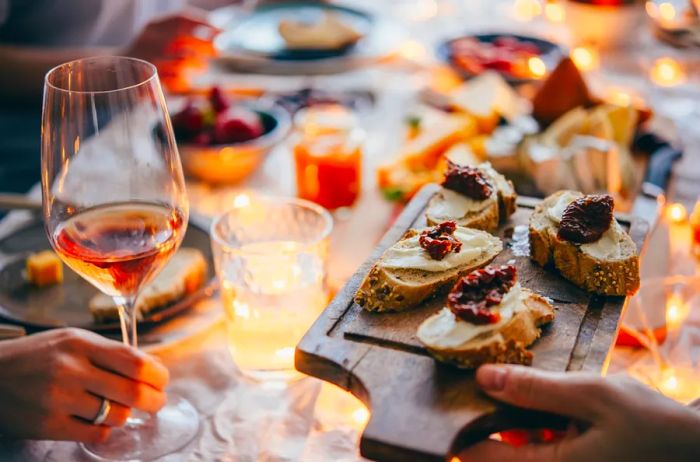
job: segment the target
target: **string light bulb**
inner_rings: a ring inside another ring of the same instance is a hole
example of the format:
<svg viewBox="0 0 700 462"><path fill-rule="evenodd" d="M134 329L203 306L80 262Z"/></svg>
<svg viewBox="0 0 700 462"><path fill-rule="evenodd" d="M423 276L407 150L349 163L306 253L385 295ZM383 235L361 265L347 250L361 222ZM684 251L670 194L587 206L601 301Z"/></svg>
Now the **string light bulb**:
<svg viewBox="0 0 700 462"><path fill-rule="evenodd" d="M662 57L653 62L650 72L650 77L653 82L661 86L673 86L682 83L685 79L685 71L682 65L674 59L669 57Z"/></svg>
<svg viewBox="0 0 700 462"><path fill-rule="evenodd" d="M671 22L675 19L676 15L676 11L674 5L668 2L664 2L658 5L658 12L659 16L662 20Z"/></svg>
<svg viewBox="0 0 700 462"><path fill-rule="evenodd" d="M674 329L680 327L687 316L689 308L686 304L685 301L681 295L676 293L671 293L666 302L666 321L667 325L670 329Z"/></svg>
<svg viewBox="0 0 700 462"><path fill-rule="evenodd" d="M530 72L535 78L540 78L546 75L547 69L545 63L540 57L534 56L528 59L528 68Z"/></svg>
<svg viewBox="0 0 700 462"><path fill-rule="evenodd" d="M542 14L542 6L539 0L515 0L513 7L514 16L516 20L523 21L529 21Z"/></svg>
<svg viewBox="0 0 700 462"><path fill-rule="evenodd" d="M557 23L562 23L565 19L565 12L563 6L558 2L546 2L544 9L544 14L547 19L552 22Z"/></svg>
<svg viewBox="0 0 700 462"><path fill-rule="evenodd" d="M581 46L574 48L571 52L571 58L579 69L583 71L590 71L599 67L600 59L597 50L591 47Z"/></svg>

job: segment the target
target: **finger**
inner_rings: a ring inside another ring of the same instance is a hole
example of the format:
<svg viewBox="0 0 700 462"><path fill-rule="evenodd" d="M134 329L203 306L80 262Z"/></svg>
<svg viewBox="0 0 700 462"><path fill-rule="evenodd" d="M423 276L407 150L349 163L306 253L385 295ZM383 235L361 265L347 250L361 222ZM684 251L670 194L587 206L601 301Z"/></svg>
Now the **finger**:
<svg viewBox="0 0 700 462"><path fill-rule="evenodd" d="M486 440L475 445L461 452L458 459L462 462L481 462L485 461L502 462L556 462L563 460L561 443L536 445L528 445L516 447L509 444L493 440Z"/></svg>
<svg viewBox="0 0 700 462"><path fill-rule="evenodd" d="M501 401L520 407L543 411L590 421L596 420L608 407L608 390L602 378L593 375L569 373L557 373L520 366L492 365L481 366L476 374L477 382L484 392Z"/></svg>
<svg viewBox="0 0 700 462"><path fill-rule="evenodd" d="M133 407L148 412L156 412L165 404L166 396L164 392L156 389L142 382L135 381L109 372L96 367L85 376L84 383L85 389L96 396L103 397L127 407Z"/></svg>
<svg viewBox="0 0 700 462"><path fill-rule="evenodd" d="M74 395L76 397L71 404L71 414L76 417L80 417L90 424L96 418L101 408L103 399L87 392ZM130 414L129 408L115 401L110 401L110 408L106 419L102 424L111 427L116 427L124 425Z"/></svg>
<svg viewBox="0 0 700 462"><path fill-rule="evenodd" d="M169 379L169 373L167 369L159 360L136 349L115 341L104 339L88 352L88 356L94 365L106 370L115 372L128 378L145 383L158 390L164 389Z"/></svg>

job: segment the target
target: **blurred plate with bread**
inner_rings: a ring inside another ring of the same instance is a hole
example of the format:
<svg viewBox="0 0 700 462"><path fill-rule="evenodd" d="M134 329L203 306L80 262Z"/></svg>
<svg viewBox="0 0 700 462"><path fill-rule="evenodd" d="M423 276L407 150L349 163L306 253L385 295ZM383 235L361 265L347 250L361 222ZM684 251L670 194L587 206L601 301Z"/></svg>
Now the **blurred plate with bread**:
<svg viewBox="0 0 700 462"><path fill-rule="evenodd" d="M112 301L62 263L51 250L41 221L35 221L0 239L0 318L26 327L30 330L40 330L57 327L77 327L100 332L118 332L120 328L117 308ZM190 221L182 246L155 279L143 289L137 304L140 330L149 329L183 313L199 301L211 295L215 288L213 264L207 231Z"/></svg>
<svg viewBox="0 0 700 462"><path fill-rule="evenodd" d="M402 27L386 17L379 17L367 11L344 5L317 2L291 1L258 6L245 16L241 17L234 7L224 7L211 13L212 22L223 30L215 39L214 45L218 53L218 65L238 71L257 72L273 74L320 74L341 72L375 62L382 57L389 55L400 43L404 36Z"/></svg>

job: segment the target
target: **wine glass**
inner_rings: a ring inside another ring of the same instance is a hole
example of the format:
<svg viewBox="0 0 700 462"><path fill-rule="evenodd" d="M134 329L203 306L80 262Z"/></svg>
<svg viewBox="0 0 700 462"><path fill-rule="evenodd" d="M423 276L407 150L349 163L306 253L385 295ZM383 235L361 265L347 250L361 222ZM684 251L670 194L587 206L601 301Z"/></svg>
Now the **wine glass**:
<svg viewBox="0 0 700 462"><path fill-rule="evenodd" d="M102 292L113 298L119 309L123 342L137 348L135 302L141 289L158 274L181 244L188 222L189 208L181 166L171 124L155 67L150 63L133 58L105 56L75 60L50 70L45 79L42 124L42 184L45 227L52 246L65 263ZM166 406L156 415L133 411L125 426L113 429L108 440L100 444L83 445L84 450L102 460L151 460L180 450L193 439L199 428L199 418L193 407L184 399L170 395Z"/></svg>

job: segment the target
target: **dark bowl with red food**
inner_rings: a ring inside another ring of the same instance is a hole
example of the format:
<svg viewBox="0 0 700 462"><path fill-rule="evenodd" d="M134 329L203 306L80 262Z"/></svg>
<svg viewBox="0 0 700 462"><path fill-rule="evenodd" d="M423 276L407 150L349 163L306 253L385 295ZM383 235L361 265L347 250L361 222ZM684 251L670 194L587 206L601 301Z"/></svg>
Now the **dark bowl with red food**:
<svg viewBox="0 0 700 462"><path fill-rule="evenodd" d="M215 86L206 98L198 97L188 99L182 108L172 115L172 122L185 173L190 176L208 183L229 184L240 182L258 168L272 148L282 141L289 131L291 124L290 114L284 109L271 103L256 101L242 101L229 98Z"/></svg>
<svg viewBox="0 0 700 462"><path fill-rule="evenodd" d="M508 33L489 33L483 34L467 35L451 39L442 43L438 48L437 53L440 59L446 62L465 79L471 78L487 71L495 71L511 84L519 84L539 80L545 77L564 56L562 49L554 43L540 38Z"/></svg>

